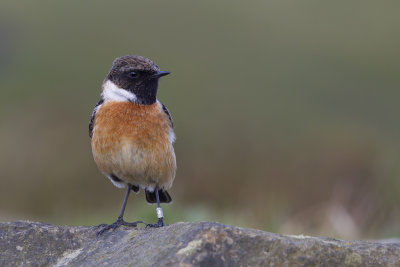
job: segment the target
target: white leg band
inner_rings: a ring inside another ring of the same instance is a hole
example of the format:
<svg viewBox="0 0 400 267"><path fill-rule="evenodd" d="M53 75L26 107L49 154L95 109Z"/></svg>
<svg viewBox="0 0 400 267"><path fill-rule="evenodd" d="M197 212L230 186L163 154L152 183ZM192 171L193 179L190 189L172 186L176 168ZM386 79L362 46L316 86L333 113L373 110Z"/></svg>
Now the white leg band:
<svg viewBox="0 0 400 267"><path fill-rule="evenodd" d="M161 207L157 207L159 208L156 208L157 216L159 219L162 218L163 218L163 211Z"/></svg>

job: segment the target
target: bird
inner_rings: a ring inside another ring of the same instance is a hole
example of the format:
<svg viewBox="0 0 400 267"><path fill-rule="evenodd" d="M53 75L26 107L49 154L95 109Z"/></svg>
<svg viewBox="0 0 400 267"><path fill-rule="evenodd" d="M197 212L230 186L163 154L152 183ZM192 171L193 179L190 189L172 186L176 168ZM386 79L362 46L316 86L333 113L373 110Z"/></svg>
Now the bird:
<svg viewBox="0 0 400 267"><path fill-rule="evenodd" d="M164 227L164 216L160 203L171 203L172 199L167 190L171 188L176 174L176 158L173 145L176 138L173 128L173 121L170 113L166 106L157 99L158 84L160 78L171 73L161 70L152 60L138 55L126 55L115 59L110 70L102 84L101 99L95 106L89 122L89 134L94 161L101 172L118 188L127 188L121 209L120 214L115 222L109 225L104 225L100 233L123 225L135 227L144 221L126 222L123 218L128 198L131 190L138 194L140 189L144 190L147 202L151 204L157 204L156 213L158 219L157 223L145 225L151 227Z"/></svg>

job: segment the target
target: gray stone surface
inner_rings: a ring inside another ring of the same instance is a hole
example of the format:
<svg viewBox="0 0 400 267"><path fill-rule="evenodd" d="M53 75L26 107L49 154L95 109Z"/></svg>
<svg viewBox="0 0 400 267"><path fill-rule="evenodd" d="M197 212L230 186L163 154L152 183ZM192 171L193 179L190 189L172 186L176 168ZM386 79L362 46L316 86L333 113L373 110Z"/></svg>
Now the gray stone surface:
<svg viewBox="0 0 400 267"><path fill-rule="evenodd" d="M0 223L0 266L400 266L400 240L374 241L345 241L328 238L301 236L289 236L279 235L257 230L247 229L211 222L179 223L156 229L135 228L131 229L122 227L113 231L106 232L101 236L96 235L99 229L95 227L83 227L57 226L41 223L25 221Z"/></svg>

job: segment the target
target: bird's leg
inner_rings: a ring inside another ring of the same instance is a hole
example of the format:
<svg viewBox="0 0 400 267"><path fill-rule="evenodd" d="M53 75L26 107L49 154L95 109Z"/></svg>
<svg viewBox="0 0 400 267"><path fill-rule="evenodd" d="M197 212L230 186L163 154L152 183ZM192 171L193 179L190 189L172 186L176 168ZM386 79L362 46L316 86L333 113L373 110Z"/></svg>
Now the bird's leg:
<svg viewBox="0 0 400 267"><path fill-rule="evenodd" d="M124 199L121 209L120 214L117 219L117 223L119 221L123 221L123 217L125 210L126 206L130 193L131 189L131 185L129 184L128 184L126 193Z"/></svg>
<svg viewBox="0 0 400 267"><path fill-rule="evenodd" d="M155 191L157 202L157 206L156 211L158 219L158 222L155 224L147 224L146 227L160 227L164 226L163 217L163 211L161 207L160 207L159 190L158 186L156 186Z"/></svg>
<svg viewBox="0 0 400 267"><path fill-rule="evenodd" d="M124 199L121 209L120 214L115 222L111 224L107 225L103 224L98 226L104 228L98 232L98 235L100 235L106 231L110 229L115 229L122 225L126 226L137 227L137 224L140 223L144 223L143 221L139 221L133 222L130 223L123 220L123 216L125 211L126 205L128 200L132 185L128 184L128 186Z"/></svg>

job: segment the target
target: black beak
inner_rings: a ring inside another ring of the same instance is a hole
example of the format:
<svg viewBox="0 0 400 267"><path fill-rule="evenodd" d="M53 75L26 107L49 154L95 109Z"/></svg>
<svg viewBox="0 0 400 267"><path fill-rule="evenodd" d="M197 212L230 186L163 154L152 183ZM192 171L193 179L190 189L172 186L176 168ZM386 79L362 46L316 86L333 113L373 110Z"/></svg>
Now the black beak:
<svg viewBox="0 0 400 267"><path fill-rule="evenodd" d="M151 78L159 78L163 76L165 76L171 73L167 71L159 71L151 76L153 77Z"/></svg>

